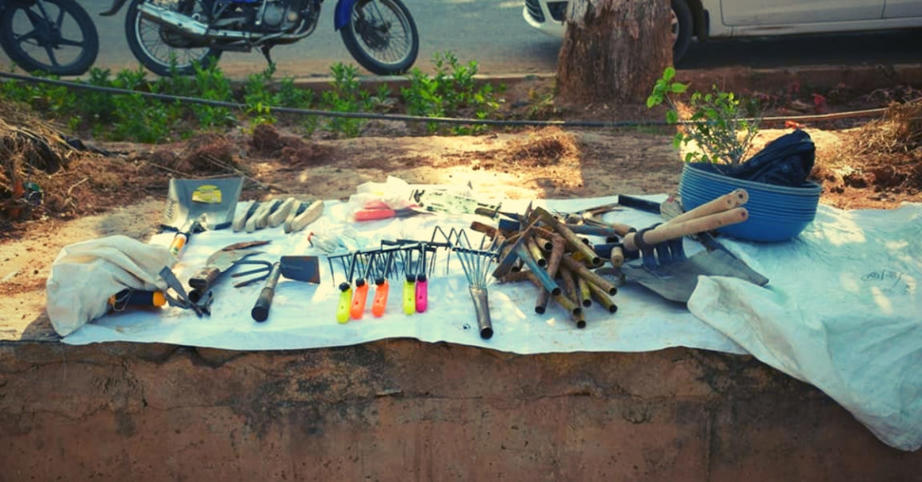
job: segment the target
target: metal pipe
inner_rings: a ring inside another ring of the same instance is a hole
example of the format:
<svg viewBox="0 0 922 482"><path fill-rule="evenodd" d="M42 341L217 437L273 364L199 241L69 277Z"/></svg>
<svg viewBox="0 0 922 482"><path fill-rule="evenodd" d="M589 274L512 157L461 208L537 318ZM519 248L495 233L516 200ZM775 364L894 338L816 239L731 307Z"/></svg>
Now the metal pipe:
<svg viewBox="0 0 922 482"><path fill-rule="evenodd" d="M551 278L556 277L560 264L561 258L563 257L566 243L564 239L556 233L552 233L550 240L552 247L547 269L548 274ZM541 315L545 312L550 293L547 290L541 289L536 300L535 311Z"/></svg>
<svg viewBox="0 0 922 482"><path fill-rule="evenodd" d="M616 304L611 300L606 292L601 288L590 282L589 281L588 286L593 298L597 301L611 313L617 312L618 308Z"/></svg>
<svg viewBox="0 0 922 482"><path fill-rule="evenodd" d="M543 208L539 207L534 209L534 215L557 231L568 243L574 251L582 253L593 267L599 267L602 263L601 258L595 254L591 247L586 244L568 228L551 214Z"/></svg>
<svg viewBox="0 0 922 482"><path fill-rule="evenodd" d="M617 287L612 283L593 272L571 257L566 255L562 257L563 265L575 272L575 273L601 288L611 295L617 294Z"/></svg>

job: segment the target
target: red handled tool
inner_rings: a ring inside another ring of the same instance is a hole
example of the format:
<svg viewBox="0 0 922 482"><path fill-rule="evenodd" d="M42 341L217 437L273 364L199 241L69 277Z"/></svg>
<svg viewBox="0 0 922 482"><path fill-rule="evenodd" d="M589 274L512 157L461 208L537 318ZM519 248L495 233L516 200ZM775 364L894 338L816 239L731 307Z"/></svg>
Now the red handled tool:
<svg viewBox="0 0 922 482"><path fill-rule="evenodd" d="M364 206L364 208L356 212L354 216L355 221L370 221L394 218L399 218L408 217L420 214L426 214L426 212L418 210L415 205L409 207L397 209L391 209L384 201L369 201Z"/></svg>

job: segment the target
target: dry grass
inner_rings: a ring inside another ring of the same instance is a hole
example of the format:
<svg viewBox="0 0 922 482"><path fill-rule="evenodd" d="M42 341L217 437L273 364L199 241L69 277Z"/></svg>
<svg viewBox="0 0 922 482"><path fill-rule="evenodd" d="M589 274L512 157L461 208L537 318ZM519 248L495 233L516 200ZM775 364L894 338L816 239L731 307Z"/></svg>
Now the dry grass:
<svg viewBox="0 0 922 482"><path fill-rule="evenodd" d="M910 102L890 104L883 118L870 122L858 130L855 145L855 150L857 154L880 153L907 153L922 147L922 98Z"/></svg>
<svg viewBox="0 0 922 482"><path fill-rule="evenodd" d="M563 161L576 156L579 152L572 134L563 131L556 127L549 127L531 133L527 138L510 142L504 153L504 161L520 167L528 167L549 166L559 164Z"/></svg>

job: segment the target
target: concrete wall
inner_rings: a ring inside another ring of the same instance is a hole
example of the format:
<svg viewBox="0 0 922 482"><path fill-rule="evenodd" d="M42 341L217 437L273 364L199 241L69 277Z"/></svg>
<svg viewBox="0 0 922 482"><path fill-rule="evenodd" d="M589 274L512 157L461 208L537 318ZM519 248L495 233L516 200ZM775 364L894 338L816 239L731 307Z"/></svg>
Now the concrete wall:
<svg viewBox="0 0 922 482"><path fill-rule="evenodd" d="M235 352L137 344L107 344L75 348L54 343L0 343L0 480L544 480L910 480L922 474L922 455L888 448L823 393L749 358L681 348L647 353L588 353L521 356L454 345L392 340L351 347L287 352Z"/></svg>

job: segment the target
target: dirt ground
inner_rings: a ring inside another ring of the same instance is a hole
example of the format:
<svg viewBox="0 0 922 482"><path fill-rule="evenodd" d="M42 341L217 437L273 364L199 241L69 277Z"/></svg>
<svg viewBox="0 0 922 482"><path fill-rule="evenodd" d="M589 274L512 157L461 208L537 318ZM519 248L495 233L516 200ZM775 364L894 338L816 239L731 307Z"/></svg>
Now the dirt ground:
<svg viewBox="0 0 922 482"><path fill-rule="evenodd" d="M142 239L157 231L169 177L202 177L234 174L247 176L242 199L260 199L295 193L322 199L346 198L364 181L382 181L390 174L411 183L467 184L493 198L567 198L676 191L682 166L668 130L562 130L557 128L525 129L472 136L416 136L402 123L374 121L365 126L362 137L347 139L304 138L283 126L240 127L225 133L200 135L182 143L165 145L89 142L94 147L81 150L61 136L61 130L14 106L0 104L0 148L19 160L18 171L9 160L0 173L0 187L17 185L14 172L20 172L19 187L35 182L43 191L42 204L31 206L21 201L28 193L0 189L0 312L6 322L42 318L46 277L55 256L66 244L118 233ZM903 201L922 202L922 137L920 101L893 106L884 118L868 122L803 126L816 143L817 160L812 177L823 185L822 203L844 208L893 208ZM754 143L759 147L790 129L763 129ZM893 100L893 93L863 96L865 103ZM787 102L776 111L804 106ZM596 117L604 117L605 109L595 108ZM855 104L842 102L841 109Z"/></svg>

